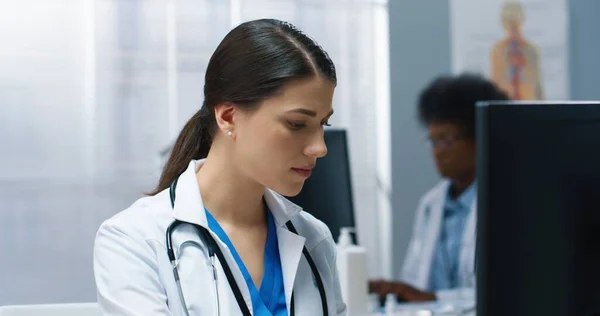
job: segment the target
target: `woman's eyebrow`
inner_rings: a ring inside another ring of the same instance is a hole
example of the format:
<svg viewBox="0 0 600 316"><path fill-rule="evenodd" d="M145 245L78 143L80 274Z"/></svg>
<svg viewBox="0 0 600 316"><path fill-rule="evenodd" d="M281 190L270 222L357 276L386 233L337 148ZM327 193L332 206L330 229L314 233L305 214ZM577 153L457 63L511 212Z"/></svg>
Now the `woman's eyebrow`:
<svg viewBox="0 0 600 316"><path fill-rule="evenodd" d="M298 109L294 109L286 111L286 113L298 113L306 115L312 117L316 117L317 113L315 111L303 108L296 108ZM333 109L325 116L328 117L332 115L333 115Z"/></svg>

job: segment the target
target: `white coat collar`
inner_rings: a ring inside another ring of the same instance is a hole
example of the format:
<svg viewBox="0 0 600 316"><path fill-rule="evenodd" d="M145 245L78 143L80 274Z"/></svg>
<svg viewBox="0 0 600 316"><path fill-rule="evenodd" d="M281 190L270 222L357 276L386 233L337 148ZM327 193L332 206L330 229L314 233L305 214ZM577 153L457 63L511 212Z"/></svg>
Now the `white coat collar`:
<svg viewBox="0 0 600 316"><path fill-rule="evenodd" d="M206 159L200 160L192 160L189 164L187 169L180 175L176 189L176 198L174 208L174 218L181 221L196 224L208 228L207 220L202 199L200 190L197 181L196 174ZM291 202L272 190L267 188L265 191L264 198L278 226L283 227L290 219L299 214L302 208Z"/></svg>
<svg viewBox="0 0 600 316"><path fill-rule="evenodd" d="M439 236L442 224L443 210L443 205L451 182L443 178L427 195L424 213L424 222L426 225L423 229L423 250L420 255L421 257L419 261L423 263L417 268L419 270L417 282L417 286L423 288L427 288L431 271L431 263L433 259L434 252Z"/></svg>
<svg viewBox="0 0 600 316"><path fill-rule="evenodd" d="M282 265L285 296L287 306L291 305L291 297L295 282L295 280L303 250L306 243L306 238L289 231L285 227L286 223L293 217L299 214L302 208L289 201L270 189L265 190L264 198L275 220L277 227L278 241ZM186 222L199 225L209 229L200 190L196 178L196 173L203 163L204 159L200 160L194 160L190 162L187 169L180 175L176 189L176 197L174 205L174 215L175 219ZM235 276L247 304L252 312L252 306L250 294L248 288L240 285L244 280L240 271L236 269L238 272ZM217 241L222 247L226 247L226 245L217 239ZM288 308L288 316L291 312Z"/></svg>

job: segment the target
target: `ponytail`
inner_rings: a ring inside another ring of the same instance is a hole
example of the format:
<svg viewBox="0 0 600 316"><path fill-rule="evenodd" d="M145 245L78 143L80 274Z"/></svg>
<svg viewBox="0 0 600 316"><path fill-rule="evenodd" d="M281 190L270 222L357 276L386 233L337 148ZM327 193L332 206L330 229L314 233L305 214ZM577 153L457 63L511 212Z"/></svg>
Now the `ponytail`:
<svg viewBox="0 0 600 316"><path fill-rule="evenodd" d="M146 194L151 195L155 195L169 187L174 180L182 173L186 170L191 160L206 158L212 142L211 130L214 119L212 111L203 106L185 125L179 135L170 154L168 161L164 167L157 187L152 191Z"/></svg>

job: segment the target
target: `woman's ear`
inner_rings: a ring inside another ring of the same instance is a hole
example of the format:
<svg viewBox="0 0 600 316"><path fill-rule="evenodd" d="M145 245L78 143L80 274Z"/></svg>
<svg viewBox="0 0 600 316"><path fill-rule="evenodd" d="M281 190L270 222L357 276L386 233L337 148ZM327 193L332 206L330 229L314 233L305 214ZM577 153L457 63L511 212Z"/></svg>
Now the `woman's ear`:
<svg viewBox="0 0 600 316"><path fill-rule="evenodd" d="M234 122L234 118L235 108L233 104L229 103L223 103L217 105L214 110L216 123L220 131L227 135L228 133L233 132L235 126Z"/></svg>

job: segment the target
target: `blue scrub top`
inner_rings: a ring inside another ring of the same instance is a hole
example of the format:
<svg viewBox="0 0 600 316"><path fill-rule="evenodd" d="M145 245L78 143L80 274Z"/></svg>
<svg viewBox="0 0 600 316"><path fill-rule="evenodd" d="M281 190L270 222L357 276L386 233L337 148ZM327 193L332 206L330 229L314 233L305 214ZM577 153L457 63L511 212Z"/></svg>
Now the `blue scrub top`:
<svg viewBox="0 0 600 316"><path fill-rule="evenodd" d="M227 245L240 269L243 275L250 292L253 309L253 314L259 316L266 315L271 316L278 316L287 315L287 312L282 269L275 223L271 212L267 209L268 227L268 232L264 254L264 269L260 289L257 289L247 269L232 243L222 228L207 209L206 214L209 228Z"/></svg>
<svg viewBox="0 0 600 316"><path fill-rule="evenodd" d="M474 182L455 200L451 199L450 191L447 192L444 206L442 224L440 231L440 235L435 250L432 262L429 290L433 292L448 289L453 289L465 286L460 280L458 270L460 263L460 254L462 242L467 221L471 211L471 206L476 196L476 182Z"/></svg>

